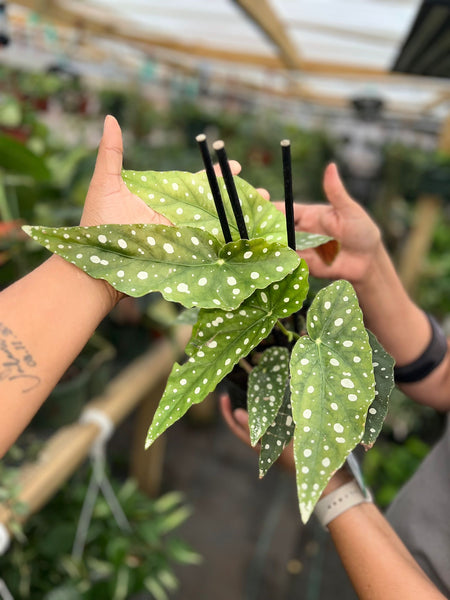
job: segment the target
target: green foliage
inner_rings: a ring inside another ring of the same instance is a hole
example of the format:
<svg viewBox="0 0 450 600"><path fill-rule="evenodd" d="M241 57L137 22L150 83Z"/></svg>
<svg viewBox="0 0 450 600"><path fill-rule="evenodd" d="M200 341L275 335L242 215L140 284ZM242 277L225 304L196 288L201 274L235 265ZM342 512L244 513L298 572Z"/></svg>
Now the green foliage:
<svg viewBox="0 0 450 600"><path fill-rule="evenodd" d="M183 502L183 497L178 491L167 494L156 500L151 500L140 492L132 480L120 484L112 482L119 501L131 525L131 530L125 533L117 525L105 500L101 497L97 498L83 558L79 561L70 555L82 505L88 487L79 477L65 486L51 502L29 520L25 528L26 540L15 542L6 554L0 558L0 571L13 596L25 600L56 600L60 599L92 600L100 598L128 598L137 593L148 591L153 599L167 598L178 585L172 570L173 563L198 564L201 558L181 539L172 534L190 514L190 510ZM58 513L58 522L53 518Z"/></svg>
<svg viewBox="0 0 450 600"><path fill-rule="evenodd" d="M448 200L449 196L450 168L450 155L434 151L428 151L396 143L387 146L384 151L385 156L384 165L384 181L389 195L397 194L409 200L414 200L422 194L432 194L441 196Z"/></svg>
<svg viewBox="0 0 450 600"><path fill-rule="evenodd" d="M31 151L22 143L7 135L0 134L0 171L5 171L11 173L29 176L38 181L46 180L50 178L50 173L43 159Z"/></svg>
<svg viewBox="0 0 450 600"><path fill-rule="evenodd" d="M21 517L25 515L28 511L27 505L20 501L19 497L21 485L18 475L18 470L5 464L3 461L0 465L0 503L5 510L10 511L11 517L9 521L9 527L11 532L16 539L23 542L25 539L21 522ZM16 446L9 451L13 454L17 452Z"/></svg>
<svg viewBox="0 0 450 600"><path fill-rule="evenodd" d="M294 429L292 415L292 409L290 399L290 391L288 386L286 385L281 405L273 421L269 426L261 438L261 446L259 460L259 474L261 479L265 475L270 467L274 464L281 454L284 449L291 440L294 434ZM250 387L248 391L250 395Z"/></svg>
<svg viewBox="0 0 450 600"><path fill-rule="evenodd" d="M296 425L294 437L294 455L296 463L298 491L302 518L307 521L321 493L334 472L342 465L348 455L359 442L364 432L366 414L375 394L375 384L372 366L372 353L355 292L348 282L338 281L320 291L316 296L307 314L307 325L308 335L300 338L293 350L291 361L291 386L293 417Z"/></svg>
<svg viewBox="0 0 450 600"><path fill-rule="evenodd" d="M257 289L264 288L272 282L277 281L296 267L300 260L295 252L278 244L271 244L262 239L240 240L223 245L213 235L194 227L172 227L150 224L138 224L130 226L114 225L104 225L93 228L80 227L52 229L33 227L24 227L25 231L41 244L89 273L92 277L105 279L117 289L136 298L152 291L160 291L167 300L178 302L189 308L200 305L204 308L220 307L226 310L232 310L238 306ZM162 245L155 240L165 239Z"/></svg>
<svg viewBox="0 0 450 600"><path fill-rule="evenodd" d="M421 276L417 283L417 288L415 296L421 307L435 315L440 316L443 320L450 312L450 255L448 251L448 241L450 238L450 217L447 209L436 224L431 248L423 266Z"/></svg>
<svg viewBox="0 0 450 600"><path fill-rule="evenodd" d="M224 239L207 179L206 173L163 172L159 173L150 171L141 173L123 171L122 175L127 187L153 209L166 217L175 225L198 227L212 234L223 243ZM262 237L271 242L287 242L283 215L269 202L263 199L256 189L239 177L234 177L237 192L241 200L244 217L250 239ZM239 237L238 230L229 201L225 203L225 209L233 240ZM219 177L218 182L223 199L228 197L223 177Z"/></svg>
<svg viewBox="0 0 450 600"><path fill-rule="evenodd" d="M394 378L393 373L395 361L384 349L378 341L373 333L368 331L369 337L369 341L372 351L372 363L374 371L375 383L376 390L375 397L368 410L364 434L361 442L368 448L372 446L381 432L388 410L389 399L394 387Z"/></svg>
<svg viewBox="0 0 450 600"><path fill-rule="evenodd" d="M276 418L284 398L289 374L289 353L287 348L275 346L267 349L262 355L258 365L254 367L249 376L247 401L249 418L250 439L254 447L261 437L265 435L268 429Z"/></svg>
<svg viewBox="0 0 450 600"><path fill-rule="evenodd" d="M348 282L339 281L318 292L307 314L307 336L284 327L283 321L301 309L308 292L308 268L287 245L284 215L240 177L234 177L249 235L249 240L240 240L223 180L218 178L234 241L225 243L205 173L125 171L122 176L129 189L155 210L167 217L173 225L107 225L85 228L24 228L34 239L95 277L106 279L117 289L136 296L157 290L168 300L200 309L186 351L187 359L184 364L175 363L149 430L146 445L150 445L171 425L183 416L192 405L201 402L240 361L251 353L277 326L286 337L286 348L273 348L265 353L249 379L248 399L251 412L251 440L254 445L263 437L264 450L260 462L260 474L264 474L294 433L294 446L301 517L306 522L329 479L363 437L367 413L376 395L372 351L354 290ZM301 233L296 236L300 248L314 247L331 241L327 237ZM286 390L289 364L291 398Z"/></svg>
<svg viewBox="0 0 450 600"><path fill-rule="evenodd" d="M430 450L430 446L414 435L407 438L401 445L385 440L381 441L364 456L363 469L366 483L373 490L377 504L383 508L388 506L395 497L399 490L411 477Z"/></svg>
<svg viewBox="0 0 450 600"><path fill-rule="evenodd" d="M201 402L233 368L240 360L251 352L270 332L279 318L287 317L295 311L300 309L307 290L307 269L303 259L296 270L281 282L273 284L262 291L257 291L234 311L230 311L201 309L189 343L185 351L189 360L182 365L175 363L169 378L164 394L156 411L147 438L147 448L160 435L189 409L192 404Z"/></svg>

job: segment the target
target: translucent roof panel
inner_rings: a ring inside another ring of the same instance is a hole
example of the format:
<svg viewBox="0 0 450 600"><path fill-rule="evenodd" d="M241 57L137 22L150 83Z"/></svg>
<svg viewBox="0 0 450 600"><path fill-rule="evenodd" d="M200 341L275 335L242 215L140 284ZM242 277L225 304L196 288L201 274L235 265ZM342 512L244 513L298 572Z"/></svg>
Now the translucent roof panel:
<svg viewBox="0 0 450 600"><path fill-rule="evenodd" d="M296 97L340 108L356 94L368 93L381 95L391 111L401 113L403 109L442 117L445 104L450 97L450 80L405 76L389 72L409 31L421 4L420 0L215 0L208 2L201 0L49 0L45 2L17 0L7 2L14 42L0 53L0 60L22 64L28 60L37 65L43 64L53 52L56 61L62 54L83 71L106 77L108 81L134 75L150 60L195 77L207 74L210 81L218 81L224 84L259 89L261 93ZM54 31L52 44L48 40L49 27ZM35 33L40 26L41 36Z"/></svg>

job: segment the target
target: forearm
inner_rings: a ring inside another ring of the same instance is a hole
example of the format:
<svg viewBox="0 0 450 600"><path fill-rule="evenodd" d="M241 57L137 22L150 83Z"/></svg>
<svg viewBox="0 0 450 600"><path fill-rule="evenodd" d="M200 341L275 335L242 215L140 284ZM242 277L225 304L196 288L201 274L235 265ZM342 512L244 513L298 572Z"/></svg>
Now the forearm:
<svg viewBox="0 0 450 600"><path fill-rule="evenodd" d="M361 600L409 600L413 598L417 600L440 600L444 598L430 581L386 520L372 502L361 502L342 512L328 523L328 528L338 553L356 592ZM346 468L342 468L332 477L321 498L326 498L330 493L345 489L341 487L353 480Z"/></svg>
<svg viewBox="0 0 450 600"><path fill-rule="evenodd" d="M409 600L413 598L417 600L441 600L445 598L429 580L385 519L372 503L362 503L346 511L329 524L329 530L337 550L358 596L362 600Z"/></svg>
<svg viewBox="0 0 450 600"><path fill-rule="evenodd" d="M80 352L99 323L112 308L117 300L115 293L104 281L93 279L74 266L54 255L34 271L5 290L0 295L0 392L2 416L0 423L0 456L6 451L25 427L69 366Z"/></svg>
<svg viewBox="0 0 450 600"><path fill-rule="evenodd" d="M365 319L366 326L374 333L385 348L394 358L397 365L402 366L408 364L418 358L426 348L431 339L431 328L428 320L423 311L412 302L404 288L385 249L381 245L365 278L354 284ZM448 352L442 363L429 375L420 382L402 385L402 389L412 398L419 402L432 406L439 410L450 410L450 358Z"/></svg>

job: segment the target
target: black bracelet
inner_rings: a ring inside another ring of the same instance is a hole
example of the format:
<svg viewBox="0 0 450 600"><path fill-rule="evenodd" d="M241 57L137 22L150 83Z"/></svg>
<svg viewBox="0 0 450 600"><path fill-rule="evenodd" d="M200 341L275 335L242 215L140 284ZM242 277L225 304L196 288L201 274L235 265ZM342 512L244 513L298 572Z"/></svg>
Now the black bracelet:
<svg viewBox="0 0 450 600"><path fill-rule="evenodd" d="M394 376L396 383L412 383L420 381L432 372L443 360L447 352L447 339L445 333L435 319L430 315L425 313L430 323L432 331L432 336L430 342L422 355L412 362L406 365L399 367L394 367Z"/></svg>

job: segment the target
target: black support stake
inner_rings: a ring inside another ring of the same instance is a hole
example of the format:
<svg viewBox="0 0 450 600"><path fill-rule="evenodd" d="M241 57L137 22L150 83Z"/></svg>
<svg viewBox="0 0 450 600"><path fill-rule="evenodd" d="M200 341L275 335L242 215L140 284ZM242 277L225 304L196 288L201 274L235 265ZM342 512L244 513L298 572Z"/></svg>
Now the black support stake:
<svg viewBox="0 0 450 600"><path fill-rule="evenodd" d="M220 165L226 188L228 193L235 218L241 239L249 239L249 238L236 188L234 182L232 173L229 165L224 143L221 139L213 143L213 147L216 153Z"/></svg>
<svg viewBox="0 0 450 600"><path fill-rule="evenodd" d="M206 137L203 133L196 136L196 137L201 153L207 176L211 190L215 205L222 229L223 235L226 243L231 242L232 238L221 194L206 140Z"/></svg>
<svg viewBox="0 0 450 600"><path fill-rule="evenodd" d="M295 229L294 220L293 199L292 176L291 158L290 141L286 139L281 141L280 143L282 151L283 173L284 182L285 202L286 230L287 228L287 241L288 245L291 249L296 250Z"/></svg>

